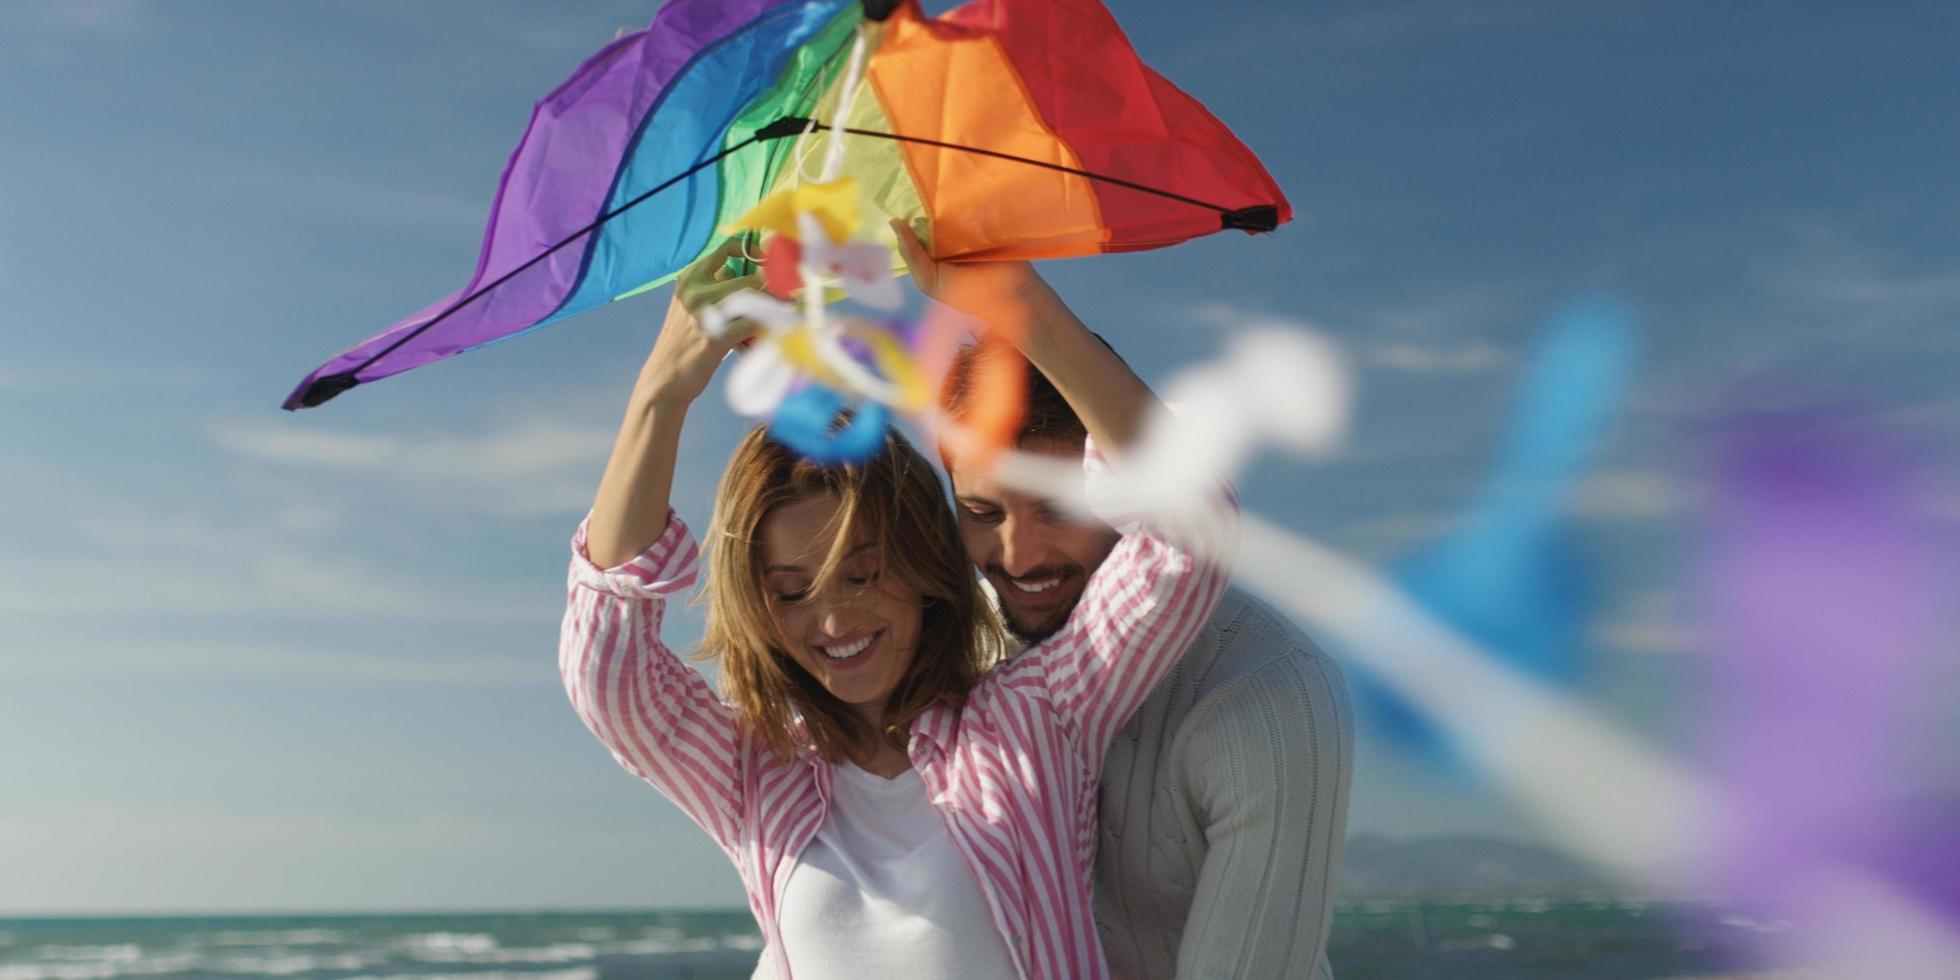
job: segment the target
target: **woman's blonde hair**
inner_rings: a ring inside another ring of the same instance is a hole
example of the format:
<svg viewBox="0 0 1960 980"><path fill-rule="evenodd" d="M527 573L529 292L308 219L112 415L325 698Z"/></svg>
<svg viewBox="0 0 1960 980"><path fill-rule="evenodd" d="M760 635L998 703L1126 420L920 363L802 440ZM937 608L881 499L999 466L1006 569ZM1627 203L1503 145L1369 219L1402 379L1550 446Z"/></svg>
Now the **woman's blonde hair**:
<svg viewBox="0 0 1960 980"><path fill-rule="evenodd" d="M863 463L829 467L806 461L767 437L764 427L756 427L742 440L728 463L716 497L707 562L707 626L701 656L719 656L722 692L766 741L786 757L795 751L797 717L817 751L831 763L843 762L880 737L903 752L910 723L934 703L959 708L984 670L998 658L1002 632L965 554L955 518L933 467L895 430L887 429L882 451ZM826 557L810 589L827 589L845 555L864 542L875 545L882 581L896 581L920 596L923 607L914 660L887 700L884 730L876 733L847 704L836 698L782 649L762 574L760 525L779 506L823 495L835 495L839 504Z"/></svg>

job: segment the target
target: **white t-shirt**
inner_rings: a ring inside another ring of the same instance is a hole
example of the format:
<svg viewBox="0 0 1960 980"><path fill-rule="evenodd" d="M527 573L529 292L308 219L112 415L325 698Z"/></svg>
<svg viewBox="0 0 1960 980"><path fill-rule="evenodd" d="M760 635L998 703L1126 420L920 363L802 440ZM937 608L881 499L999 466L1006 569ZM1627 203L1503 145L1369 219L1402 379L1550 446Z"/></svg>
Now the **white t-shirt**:
<svg viewBox="0 0 1960 980"><path fill-rule="evenodd" d="M779 909L781 935L794 980L868 980L885 977L1013 978L1017 971L978 884L929 801L919 772L909 769L890 781L848 763L833 769L832 794L826 818L792 870Z"/></svg>

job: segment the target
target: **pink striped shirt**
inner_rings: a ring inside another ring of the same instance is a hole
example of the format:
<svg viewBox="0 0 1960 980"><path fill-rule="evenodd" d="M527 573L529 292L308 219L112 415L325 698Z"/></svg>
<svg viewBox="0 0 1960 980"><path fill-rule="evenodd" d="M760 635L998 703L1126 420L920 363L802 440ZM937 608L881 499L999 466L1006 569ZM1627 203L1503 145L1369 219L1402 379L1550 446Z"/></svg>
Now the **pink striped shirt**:
<svg viewBox="0 0 1960 980"><path fill-rule="evenodd" d="M961 710L935 706L913 724L908 753L953 841L974 875L1023 978L1099 978L1109 976L1092 917L1091 891L1098 780L1106 748L1120 727L1175 664L1222 596L1229 575L1152 529L1117 525L1128 531L1088 583L1077 609L1061 632L986 674ZM832 767L811 750L785 760L749 732L742 720L659 636L665 598L693 586L698 574L698 548L684 524L670 512L667 530L644 554L614 569L599 570L585 557L583 524L573 542L568 608L561 635L560 670L576 712L623 766L661 791L707 832L735 864L782 980L791 977L776 912L798 856L824 820L832 783ZM1232 528L1229 512L1216 528Z"/></svg>

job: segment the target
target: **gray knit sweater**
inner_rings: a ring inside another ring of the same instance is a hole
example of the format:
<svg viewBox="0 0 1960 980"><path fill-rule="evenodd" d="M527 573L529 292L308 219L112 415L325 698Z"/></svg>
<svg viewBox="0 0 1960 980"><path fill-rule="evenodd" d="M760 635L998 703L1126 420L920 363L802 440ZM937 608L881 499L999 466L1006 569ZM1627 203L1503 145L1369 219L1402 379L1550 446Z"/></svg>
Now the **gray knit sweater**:
<svg viewBox="0 0 1960 980"><path fill-rule="evenodd" d="M1351 714L1340 669L1272 608L1235 588L1230 590L1187 654L1124 727L1107 754L1101 785L1099 843L1095 869L1095 910L1107 957L1115 976L1129 978L1331 978L1325 950L1337 886L1353 758Z"/></svg>

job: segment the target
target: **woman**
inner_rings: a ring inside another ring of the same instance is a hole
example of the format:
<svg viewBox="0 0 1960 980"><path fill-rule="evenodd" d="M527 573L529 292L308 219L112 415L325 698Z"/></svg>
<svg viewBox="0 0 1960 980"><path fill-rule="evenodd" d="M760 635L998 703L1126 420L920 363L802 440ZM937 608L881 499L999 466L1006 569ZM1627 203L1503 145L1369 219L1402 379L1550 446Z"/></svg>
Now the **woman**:
<svg viewBox="0 0 1960 980"><path fill-rule="evenodd" d="M710 537L707 651L721 657L725 702L658 639L664 600L696 581L696 547L668 504L683 417L733 343L707 338L690 312L757 281L727 272L734 243L684 273L660 335L642 370L589 519L576 537L559 665L577 712L623 765L679 804L735 862L780 977L1106 977L1090 909L1096 778L1107 743L1183 650L1223 592L1226 574L1149 528L1131 527L1088 586L1076 613L1057 635L984 674L993 627L931 466L894 431L871 462L829 470L799 463L757 430L735 450L718 494ZM940 267L902 228L899 233L921 289L988 318L1027 318L1022 349L1072 404L1099 445L1121 447L1133 438L1150 393L1023 263Z"/></svg>

